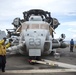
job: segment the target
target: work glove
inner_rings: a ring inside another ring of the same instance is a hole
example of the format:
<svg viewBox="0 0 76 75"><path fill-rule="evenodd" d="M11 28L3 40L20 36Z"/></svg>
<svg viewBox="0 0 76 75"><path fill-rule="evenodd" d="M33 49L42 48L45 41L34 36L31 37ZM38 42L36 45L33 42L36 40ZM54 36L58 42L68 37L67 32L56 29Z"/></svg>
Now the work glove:
<svg viewBox="0 0 76 75"><path fill-rule="evenodd" d="M9 43L10 43L14 40L11 39L9 39Z"/></svg>
<svg viewBox="0 0 76 75"><path fill-rule="evenodd" d="M6 37L4 37L3 40L6 41Z"/></svg>

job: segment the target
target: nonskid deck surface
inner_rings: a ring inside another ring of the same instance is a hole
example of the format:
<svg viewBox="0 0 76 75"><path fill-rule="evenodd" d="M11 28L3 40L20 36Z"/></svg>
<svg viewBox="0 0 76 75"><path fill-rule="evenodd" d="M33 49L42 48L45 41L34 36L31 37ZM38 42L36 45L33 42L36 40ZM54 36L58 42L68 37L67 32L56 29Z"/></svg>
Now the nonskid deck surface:
<svg viewBox="0 0 76 75"><path fill-rule="evenodd" d="M48 73L53 73L51 72L55 73L56 72L60 72L61 74L61 71L63 75L65 71L66 74L66 72L70 73L69 72L73 73L71 72L75 73L76 71L76 69L69 69L61 67L56 66L52 66L40 64L30 65L27 60L28 58L28 56L24 55L26 56L20 55L10 55L12 56L7 56L6 71L6 73L20 73L18 72L23 73L34 73L35 75L36 71L38 73L43 73L41 72ZM69 48L65 48L67 49L59 49L56 51L60 53L60 57L57 61L53 56L47 55L49 56L43 56L42 59L52 60L55 61L69 64L74 65L76 65L76 57L75 52L76 54L76 49L73 50L75 51L71 53L69 50Z"/></svg>
<svg viewBox="0 0 76 75"><path fill-rule="evenodd" d="M20 68L23 69L21 68L25 69L23 68L28 69L34 69L35 68L44 69L48 68L47 69L51 68L49 69L53 68L57 68L55 65L54 67L52 66L40 64L30 65L28 62L28 56L24 55L20 55L18 54L16 55L11 55L7 56L6 70L7 69L12 69L10 68L14 69L13 68L17 69L15 68L20 69ZM60 57L57 61L53 56L50 55L41 57L43 59L45 59L55 61L64 63L74 65L76 65L76 50L74 47L74 52L70 52L69 49L70 48L67 48L63 49L59 49L56 51L60 53Z"/></svg>

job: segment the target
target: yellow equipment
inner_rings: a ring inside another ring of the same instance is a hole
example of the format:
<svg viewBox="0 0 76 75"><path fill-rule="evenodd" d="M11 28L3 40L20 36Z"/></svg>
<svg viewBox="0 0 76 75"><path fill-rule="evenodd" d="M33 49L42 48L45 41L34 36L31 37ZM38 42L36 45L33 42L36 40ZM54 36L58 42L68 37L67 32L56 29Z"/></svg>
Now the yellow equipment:
<svg viewBox="0 0 76 75"><path fill-rule="evenodd" d="M31 60L30 63L37 63L46 65L55 66L59 66L53 62L48 62L44 59L41 60L40 61L38 60Z"/></svg>

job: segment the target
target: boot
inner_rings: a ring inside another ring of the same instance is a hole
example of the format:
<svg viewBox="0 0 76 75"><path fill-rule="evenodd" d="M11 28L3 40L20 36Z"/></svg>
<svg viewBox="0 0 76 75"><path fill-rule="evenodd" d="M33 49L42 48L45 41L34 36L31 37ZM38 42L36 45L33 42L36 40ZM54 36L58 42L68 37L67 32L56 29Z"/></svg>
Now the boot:
<svg viewBox="0 0 76 75"><path fill-rule="evenodd" d="M2 72L5 72L5 68L2 68Z"/></svg>

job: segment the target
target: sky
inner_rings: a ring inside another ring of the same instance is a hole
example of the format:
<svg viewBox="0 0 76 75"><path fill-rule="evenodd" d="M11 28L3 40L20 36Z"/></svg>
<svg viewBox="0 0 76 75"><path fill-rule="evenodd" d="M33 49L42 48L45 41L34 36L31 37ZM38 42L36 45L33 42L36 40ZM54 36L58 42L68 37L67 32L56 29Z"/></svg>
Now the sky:
<svg viewBox="0 0 76 75"><path fill-rule="evenodd" d="M55 33L55 38L59 38L62 33L66 35L65 41L66 40L74 39L76 42L76 0L0 0L0 30L5 31L6 33L6 29L12 29L13 27L14 26L10 23L12 23L14 18L19 17L22 19L23 19L23 12L26 11L30 10L31 9L40 9L51 12L51 17L56 18L57 18L60 24L58 27L58 28L55 29L56 35Z"/></svg>

